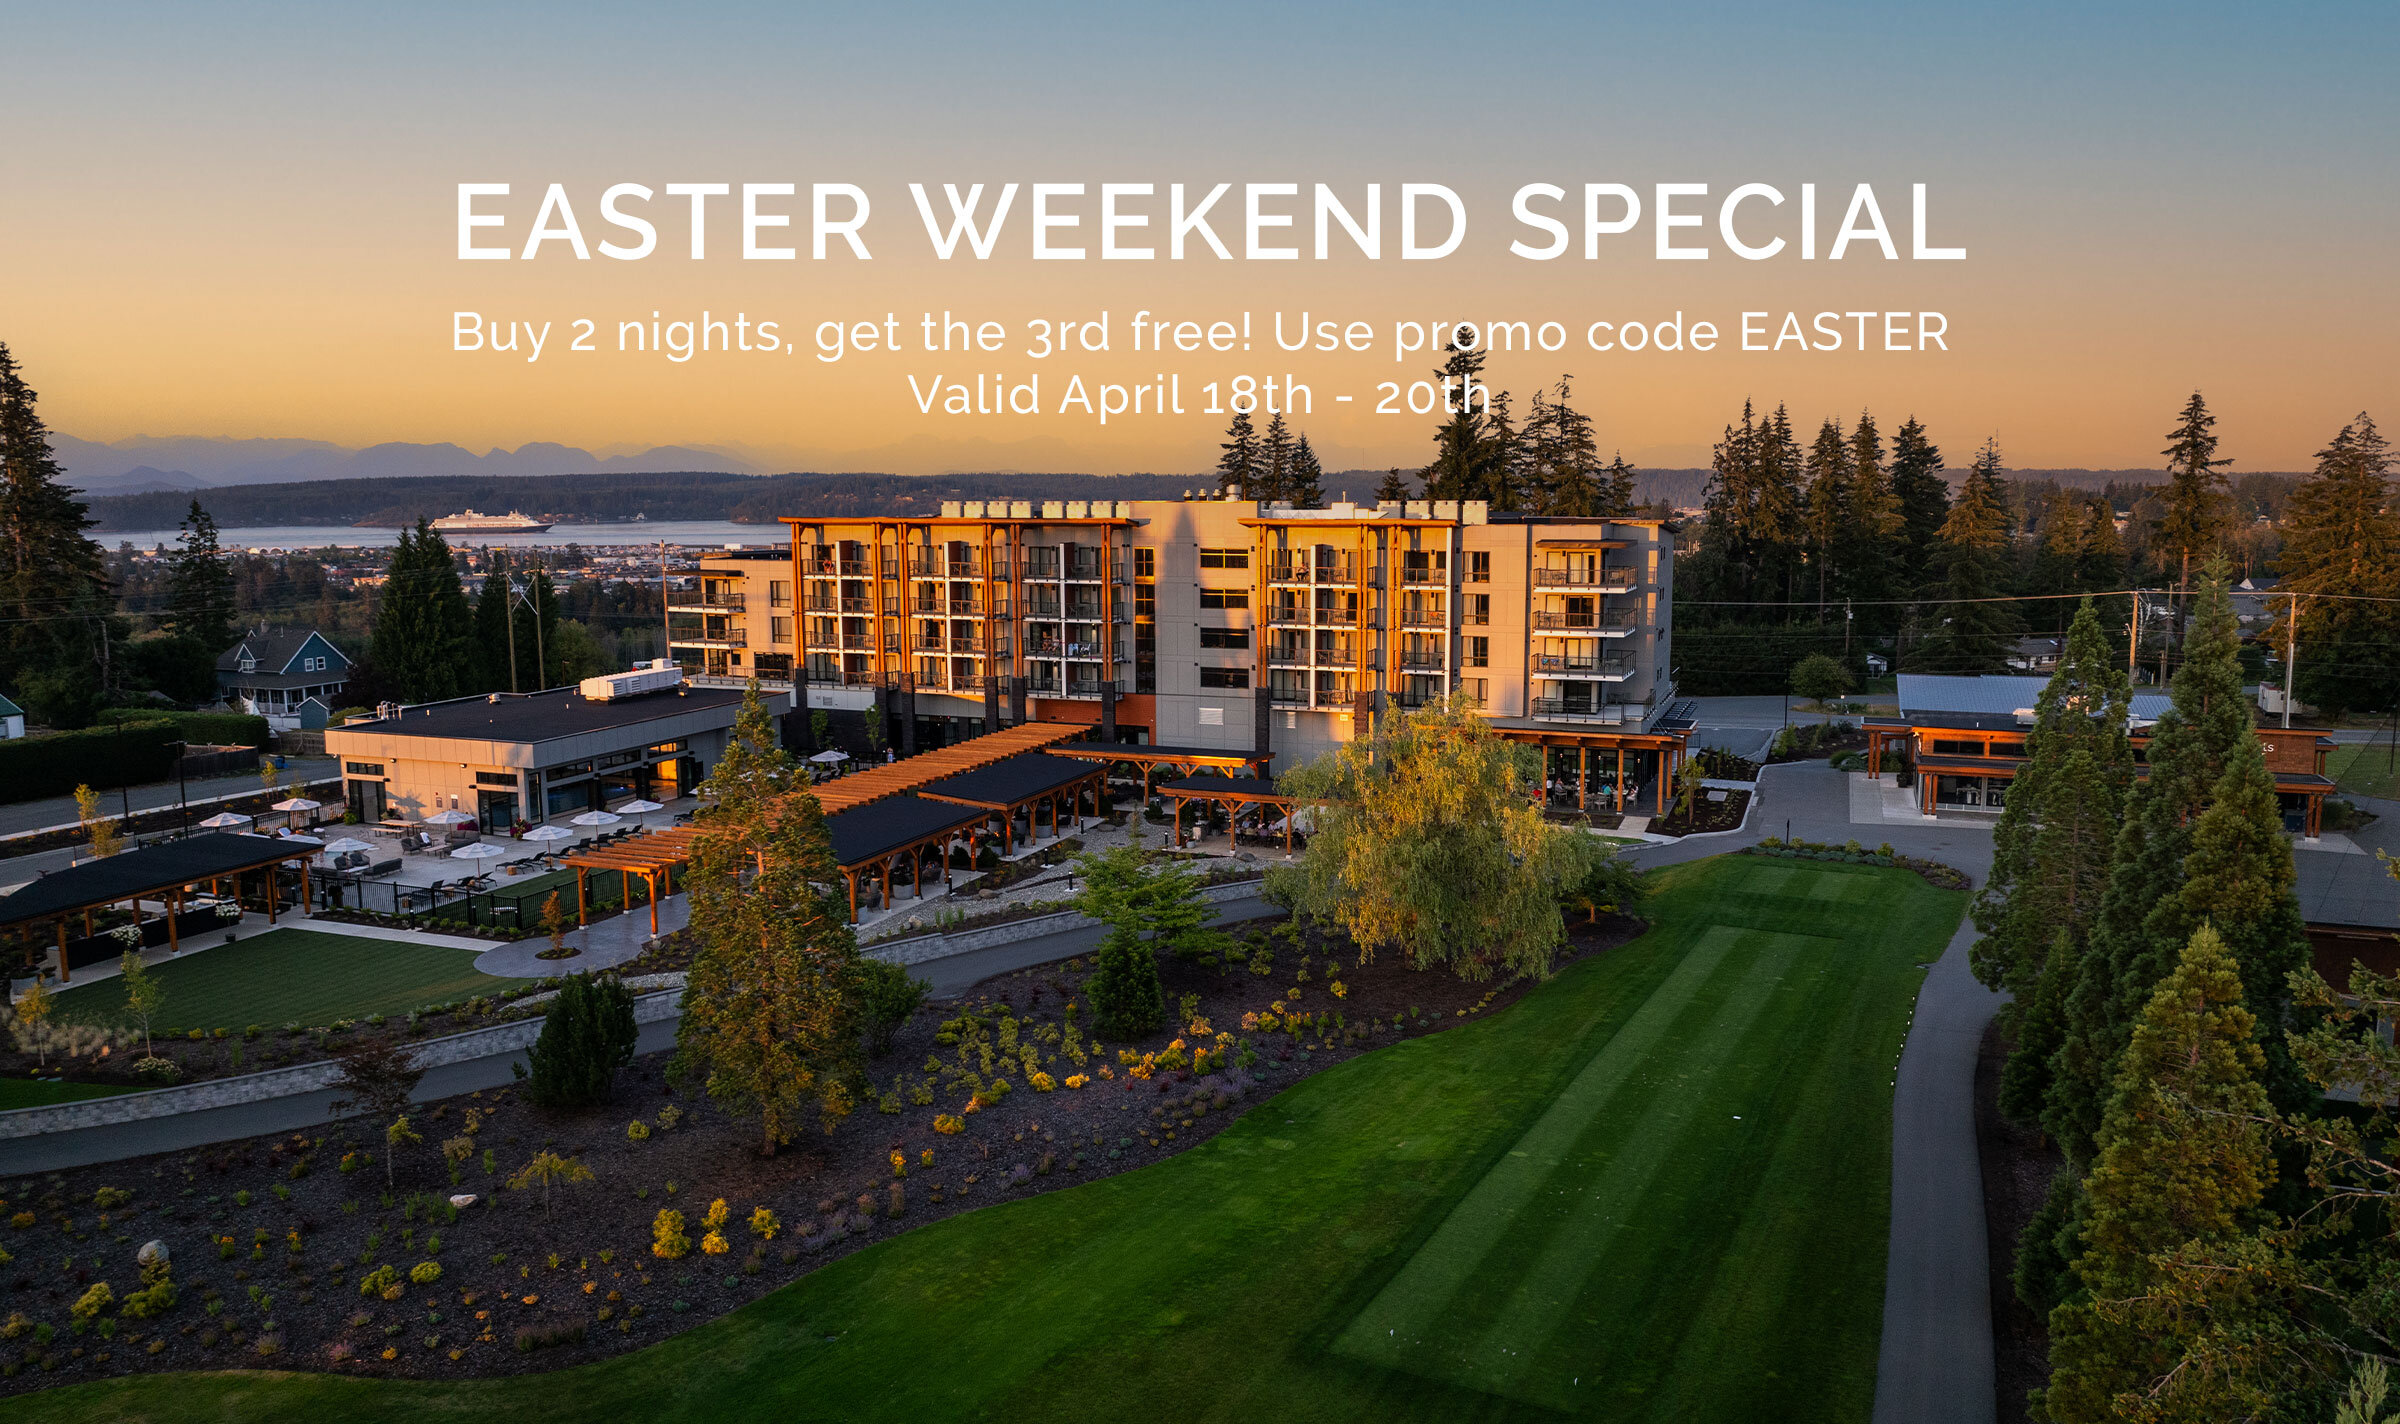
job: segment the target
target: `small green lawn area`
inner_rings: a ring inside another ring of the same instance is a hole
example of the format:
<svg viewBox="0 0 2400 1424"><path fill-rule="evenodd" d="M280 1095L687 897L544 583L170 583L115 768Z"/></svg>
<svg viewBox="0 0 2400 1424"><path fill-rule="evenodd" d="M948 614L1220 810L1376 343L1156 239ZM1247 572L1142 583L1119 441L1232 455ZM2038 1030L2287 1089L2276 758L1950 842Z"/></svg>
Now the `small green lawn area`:
<svg viewBox="0 0 2400 1424"><path fill-rule="evenodd" d="M0 1420L515 1420L1118 1420L1137 1413L1209 1420L1476 1420L1580 1415L1616 1421L1858 1421L1871 1412L1888 1222L1891 1075L1918 982L1958 925L1966 901L1901 871L1731 856L1659 871L1649 935L1573 966L1502 1014L1373 1053L1294 1086L1192 1152L1142 1170L964 1215L849 1256L739 1311L640 1352L561 1373L454 1382L376 1382L311 1373L156 1376L65 1388L0 1404Z"/></svg>
<svg viewBox="0 0 2400 1424"><path fill-rule="evenodd" d="M528 981L487 976L475 970L473 950L285 927L151 966L164 992L164 1009L153 1033L292 1023L314 1026L379 1014L389 1015L505 989ZM122 980L112 978L61 989L56 1000L61 1019L119 1025L128 1023Z"/></svg>
<svg viewBox="0 0 2400 1424"><path fill-rule="evenodd" d="M117 1086L70 1083L56 1083L16 1078L0 1077L0 1110L52 1105L109 1096L135 1090Z"/></svg>
<svg viewBox="0 0 2400 1424"><path fill-rule="evenodd" d="M2388 799L2400 798L2400 774L2393 769L2392 749L2389 745L2340 744L2328 754L2327 772L2342 792Z"/></svg>

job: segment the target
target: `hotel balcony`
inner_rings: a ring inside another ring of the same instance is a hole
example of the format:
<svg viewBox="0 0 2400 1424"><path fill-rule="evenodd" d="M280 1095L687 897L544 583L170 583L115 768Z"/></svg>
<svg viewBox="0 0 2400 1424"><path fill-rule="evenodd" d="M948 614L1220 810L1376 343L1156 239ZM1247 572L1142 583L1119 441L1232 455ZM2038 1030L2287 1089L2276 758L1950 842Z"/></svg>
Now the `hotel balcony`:
<svg viewBox="0 0 2400 1424"><path fill-rule="evenodd" d="M1629 636L1640 627L1639 619L1629 610L1574 612L1554 610L1535 610L1532 615L1532 627L1538 631L1568 631L1584 636L1620 638Z"/></svg>
<svg viewBox="0 0 2400 1424"><path fill-rule="evenodd" d="M1647 703L1623 703L1599 704L1588 700L1550 697L1533 699L1529 713L1534 719L1604 725L1640 725L1645 719L1649 710Z"/></svg>
<svg viewBox="0 0 2400 1424"><path fill-rule="evenodd" d="M1624 567L1576 568L1555 568L1545 567L1532 570L1532 580L1535 587L1563 587L1586 588L1612 592L1630 591L1639 585L1639 570Z"/></svg>
<svg viewBox="0 0 2400 1424"><path fill-rule="evenodd" d="M680 630L673 633L668 640L670 647L683 647L729 649L742 649L747 647L746 630L738 628L722 628L715 630Z"/></svg>
<svg viewBox="0 0 2400 1424"><path fill-rule="evenodd" d="M1302 584L1330 584L1353 585L1359 582L1362 572L1372 581L1373 567L1348 557L1326 559L1288 558L1270 559L1268 566L1268 578L1271 583Z"/></svg>
<svg viewBox="0 0 2400 1424"><path fill-rule="evenodd" d="M679 592L670 596L667 607L670 612L693 612L738 613L746 607L744 591L719 584L706 586L699 592Z"/></svg>
<svg viewBox="0 0 2400 1424"><path fill-rule="evenodd" d="M1401 562L1400 581L1405 586L1446 586L1449 575L1446 560L1438 557L1430 560L1422 560L1404 555Z"/></svg>
<svg viewBox="0 0 2400 1424"><path fill-rule="evenodd" d="M982 562L977 558L955 559L943 557L912 557L908 562L908 575L913 579L941 580L946 579L980 579L982 575Z"/></svg>
<svg viewBox="0 0 2400 1424"><path fill-rule="evenodd" d="M1402 610L1398 617L1399 625L1404 628L1445 630L1449 625L1449 615L1447 610L1439 608L1408 608Z"/></svg>
<svg viewBox="0 0 2400 1424"><path fill-rule="evenodd" d="M1403 669L1444 671L1448 665L1447 653L1441 650L1404 650L1399 656L1398 663Z"/></svg>
<svg viewBox="0 0 2400 1424"><path fill-rule="evenodd" d="M837 578L862 579L871 576L871 566L869 561L862 559L837 559L830 557L810 557L804 555L801 564L802 576L812 579L833 579Z"/></svg>
<svg viewBox="0 0 2400 1424"><path fill-rule="evenodd" d="M1536 654L1531 661L1532 670L1538 675L1607 682L1622 682L1633 676L1634 666L1632 659L1553 654Z"/></svg>

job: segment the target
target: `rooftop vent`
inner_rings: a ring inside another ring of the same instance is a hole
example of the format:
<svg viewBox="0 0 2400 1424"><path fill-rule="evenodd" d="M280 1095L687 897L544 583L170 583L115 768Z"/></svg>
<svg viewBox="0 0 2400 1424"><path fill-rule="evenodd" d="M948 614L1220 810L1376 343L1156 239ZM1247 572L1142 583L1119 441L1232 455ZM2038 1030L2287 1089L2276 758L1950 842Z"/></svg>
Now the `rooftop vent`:
<svg viewBox="0 0 2400 1424"><path fill-rule="evenodd" d="M682 669L670 659L656 659L645 668L584 679L578 689L584 697L595 702L618 700L680 687L683 680Z"/></svg>

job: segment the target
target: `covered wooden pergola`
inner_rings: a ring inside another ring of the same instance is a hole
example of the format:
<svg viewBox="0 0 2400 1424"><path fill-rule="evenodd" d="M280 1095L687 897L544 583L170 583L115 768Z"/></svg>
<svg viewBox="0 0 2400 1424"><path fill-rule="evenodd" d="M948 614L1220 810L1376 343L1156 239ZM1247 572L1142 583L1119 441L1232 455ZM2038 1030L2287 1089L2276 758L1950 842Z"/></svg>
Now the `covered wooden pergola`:
<svg viewBox="0 0 2400 1424"><path fill-rule="evenodd" d="M1187 778L1212 770L1226 772L1241 770L1253 777L1264 778L1266 763L1272 759L1272 752L1263 754L1235 749L1122 744L1086 741L1059 745L1050 749L1054 755L1098 761L1106 765L1123 763L1139 767L1143 786L1142 800L1147 803L1152 790L1152 777L1162 766Z"/></svg>
<svg viewBox="0 0 2400 1424"><path fill-rule="evenodd" d="M623 884L625 907L631 910L630 885L632 875L641 875L645 880L653 937L659 932L658 907L661 882L671 885L672 871L690 861L692 841L701 833L697 827L686 826L657 831L648 831L602 846L572 852L560 858L561 864L576 868L578 925L588 925L588 876L595 871L619 873Z"/></svg>
<svg viewBox="0 0 2400 1424"><path fill-rule="evenodd" d="M1181 818L1186 802L1199 800L1203 805L1224 804L1228 809L1229 837L1238 834L1238 821L1243 807L1264 807L1282 807L1285 849L1288 855L1293 846L1292 797L1276 793L1271 782L1261 778L1200 775L1162 784L1157 790L1173 801L1174 845L1180 849L1184 843Z"/></svg>
<svg viewBox="0 0 2400 1424"><path fill-rule="evenodd" d="M1100 811L1099 796L1105 784L1106 767L1037 752L1023 753L972 771L930 783L915 793L925 799L981 808L997 819L1004 841L1015 846L1014 817L1021 811L1027 815L1029 836L1038 840L1040 810L1048 807L1053 838L1060 834L1062 804L1068 807L1079 833L1082 828L1082 797L1091 792L1095 816Z"/></svg>
<svg viewBox="0 0 2400 1424"><path fill-rule="evenodd" d="M1022 753L1037 751L1079 738L1091 729L1081 725L1033 721L825 782L812 788L828 817L883 799L915 790L942 779L978 769Z"/></svg>
<svg viewBox="0 0 2400 1424"><path fill-rule="evenodd" d="M67 949L67 923L80 915L87 939L93 934L92 912L122 903L138 904L143 899L156 899L167 907L169 953L180 952L179 920L185 893L203 882L213 886L230 877L238 883L244 873L265 869L269 923L277 922L279 893L273 869L286 859L300 861L302 905L307 904L309 865L317 846L296 847L272 837L214 832L145 846L47 874L0 899L0 929L31 925L46 919L54 921L61 984L72 982Z"/></svg>
<svg viewBox="0 0 2400 1424"><path fill-rule="evenodd" d="M881 799L827 818L826 824L835 860L846 881L850 922L857 922L859 882L861 874L880 878L882 904L893 904L893 865L905 856L913 895L921 900L924 890L922 852L939 847L945 888L950 884L950 851L952 843L991 814L985 807L904 794Z"/></svg>
<svg viewBox="0 0 2400 1424"><path fill-rule="evenodd" d="M1654 788L1654 815L1666 815L1673 783L1685 758L1688 733L1679 731L1637 733L1617 730L1581 730L1570 727L1523 728L1494 725L1493 734L1503 739L1548 749L1573 747L1577 756L1577 810L1583 813L1595 809L1588 804L1588 773L1595 764L1605 768L1613 756L1615 775L1611 804L1601 808L1622 814L1626 808L1625 786L1628 754L1639 752L1658 753L1658 774Z"/></svg>

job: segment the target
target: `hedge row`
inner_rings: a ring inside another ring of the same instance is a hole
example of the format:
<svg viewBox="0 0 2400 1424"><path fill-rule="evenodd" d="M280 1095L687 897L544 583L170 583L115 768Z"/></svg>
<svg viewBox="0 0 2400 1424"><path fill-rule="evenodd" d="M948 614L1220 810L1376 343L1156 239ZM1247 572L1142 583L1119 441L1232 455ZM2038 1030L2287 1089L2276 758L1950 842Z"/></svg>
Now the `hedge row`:
<svg viewBox="0 0 2400 1424"><path fill-rule="evenodd" d="M80 784L109 788L164 780L173 775L178 746L186 736L175 724L162 718L0 742L0 801L21 801L70 793Z"/></svg>
<svg viewBox="0 0 2400 1424"><path fill-rule="evenodd" d="M182 739L192 744L235 745L264 749L271 743L271 731L266 718L254 714L195 712L120 708L104 711L101 715L103 722L121 725L162 720L174 725Z"/></svg>

